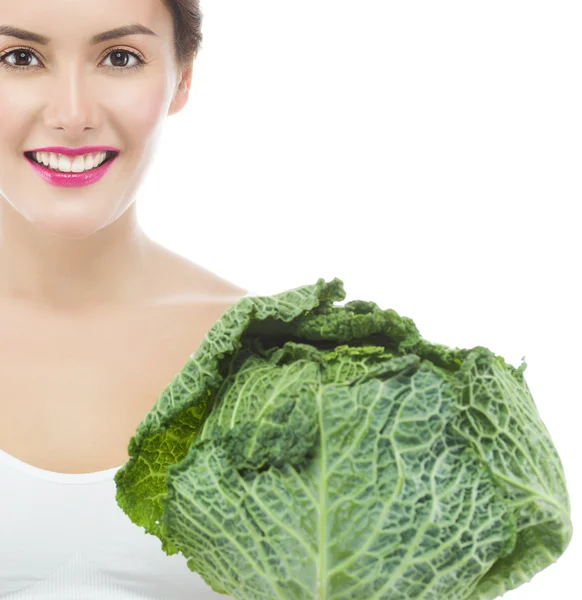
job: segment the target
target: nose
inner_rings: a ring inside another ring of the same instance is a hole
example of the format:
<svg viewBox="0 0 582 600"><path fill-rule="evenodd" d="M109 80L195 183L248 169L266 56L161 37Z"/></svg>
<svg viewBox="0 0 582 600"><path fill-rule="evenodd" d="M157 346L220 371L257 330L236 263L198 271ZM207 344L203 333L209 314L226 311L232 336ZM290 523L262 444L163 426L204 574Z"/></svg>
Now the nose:
<svg viewBox="0 0 582 600"><path fill-rule="evenodd" d="M54 78L50 97L45 110L45 123L48 128L62 130L67 133L70 138L80 137L86 129L93 129L96 125L94 121L95 107L95 94L92 90L87 76L83 75L80 68L70 68Z"/></svg>

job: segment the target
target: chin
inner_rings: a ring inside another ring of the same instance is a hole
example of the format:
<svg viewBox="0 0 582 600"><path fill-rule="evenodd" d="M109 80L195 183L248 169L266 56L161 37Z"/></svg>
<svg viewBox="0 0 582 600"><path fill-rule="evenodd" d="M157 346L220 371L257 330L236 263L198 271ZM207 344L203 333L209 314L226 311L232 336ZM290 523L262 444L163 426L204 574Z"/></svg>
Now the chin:
<svg viewBox="0 0 582 600"><path fill-rule="evenodd" d="M111 224L111 211L103 211L103 207L99 210L91 210L86 206L75 206L71 211L70 207L61 207L51 210L51 215L43 214L38 214L30 221L37 230L47 234L66 239L83 239L94 235Z"/></svg>

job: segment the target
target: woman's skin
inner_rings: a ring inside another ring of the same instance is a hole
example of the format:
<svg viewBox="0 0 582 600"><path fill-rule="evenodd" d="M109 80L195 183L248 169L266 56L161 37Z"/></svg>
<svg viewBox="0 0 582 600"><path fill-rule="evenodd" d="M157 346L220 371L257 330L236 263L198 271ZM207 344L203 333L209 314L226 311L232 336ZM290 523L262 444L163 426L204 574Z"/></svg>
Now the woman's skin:
<svg viewBox="0 0 582 600"><path fill-rule="evenodd" d="M178 264L180 259L149 238L137 223L135 199L156 151L166 118L182 110L188 98L193 66L182 68L174 60L172 17L161 0L27 0L23 2L0 0L0 26L13 26L51 38L47 44L0 35L0 302L12 300L50 309L66 307L74 309L89 305L130 303L153 293L152 284L164 264ZM48 146L78 147L88 145L109 145L121 152L100 182L80 187L52 186L37 175L23 155L23 151ZM91 45L91 36L136 22L152 30L157 35L134 35ZM140 53L147 63L133 72L126 69L140 62L131 54L114 55L117 50ZM34 51L22 56L5 52L26 47ZM21 70L8 70L5 65L23 66Z"/></svg>

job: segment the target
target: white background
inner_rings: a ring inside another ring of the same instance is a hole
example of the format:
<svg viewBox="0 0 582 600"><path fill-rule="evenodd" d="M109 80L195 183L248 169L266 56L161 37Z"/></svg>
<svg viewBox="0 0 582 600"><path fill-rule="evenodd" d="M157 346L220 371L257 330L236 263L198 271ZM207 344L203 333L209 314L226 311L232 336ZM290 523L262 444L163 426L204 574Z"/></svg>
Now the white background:
<svg viewBox="0 0 582 600"><path fill-rule="evenodd" d="M527 360L526 380L562 459L571 496L575 538L559 561L504 597L510 600L580 600L581 545L577 530L580 509L581 389L580 199L582 191L582 45L580 4L574 1L396 2L385 0L207 0L202 3L204 43L196 61L189 103L182 112L169 118L163 142L137 203L140 222L152 238L223 278L265 296L338 276L345 284L346 300L365 299L413 319L425 339L454 347L486 346L516 367Z"/></svg>

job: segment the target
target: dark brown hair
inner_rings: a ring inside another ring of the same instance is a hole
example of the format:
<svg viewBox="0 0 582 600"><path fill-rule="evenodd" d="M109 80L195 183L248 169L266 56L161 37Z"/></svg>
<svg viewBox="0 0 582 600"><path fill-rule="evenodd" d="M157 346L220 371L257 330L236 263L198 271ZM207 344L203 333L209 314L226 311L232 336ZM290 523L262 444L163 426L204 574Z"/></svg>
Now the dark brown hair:
<svg viewBox="0 0 582 600"><path fill-rule="evenodd" d="M175 60L179 66L189 66L194 59L201 45L202 39L201 25L202 23L202 14L200 8L200 0L163 0L166 7L170 12L173 20L174 40L174 48Z"/></svg>

